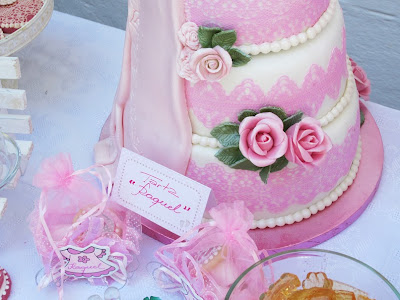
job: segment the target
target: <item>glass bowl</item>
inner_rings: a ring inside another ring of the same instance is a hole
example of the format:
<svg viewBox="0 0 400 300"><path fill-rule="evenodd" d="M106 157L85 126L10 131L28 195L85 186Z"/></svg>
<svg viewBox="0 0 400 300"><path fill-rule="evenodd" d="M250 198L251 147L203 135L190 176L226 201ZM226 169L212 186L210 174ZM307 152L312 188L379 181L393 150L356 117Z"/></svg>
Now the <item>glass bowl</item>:
<svg viewBox="0 0 400 300"><path fill-rule="evenodd" d="M20 161L20 149L16 143L11 137L4 133L0 133L0 189L7 185L14 177L19 167Z"/></svg>
<svg viewBox="0 0 400 300"><path fill-rule="evenodd" d="M400 295L393 285L378 272L366 264L349 256L334 252L325 250L313 249L307 249L303 250L293 250L272 255L258 262L249 268L233 283L226 296L225 300L234 300L243 299L244 294L248 300L268 299L260 297L274 283L281 278L282 275L288 273L296 275L302 284L308 274L312 272L318 273L323 272L329 279L333 280L333 289L350 290L359 295L363 292L367 294L370 299L385 300L400 299ZM254 279L260 276L261 273L265 279L264 287L254 286ZM314 284L318 278L314 277ZM322 273L317 276L321 279ZM366 299L359 296L357 299ZM249 294L249 287L251 287L251 291ZM310 284L310 280L305 284Z"/></svg>

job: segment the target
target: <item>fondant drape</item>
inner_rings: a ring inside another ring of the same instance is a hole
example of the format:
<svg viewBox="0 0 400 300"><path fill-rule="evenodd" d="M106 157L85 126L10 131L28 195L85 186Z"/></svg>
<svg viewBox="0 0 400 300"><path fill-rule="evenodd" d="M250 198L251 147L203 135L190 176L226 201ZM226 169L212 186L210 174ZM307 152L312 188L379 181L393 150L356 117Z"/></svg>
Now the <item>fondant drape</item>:
<svg viewBox="0 0 400 300"><path fill-rule="evenodd" d="M184 7L183 0L130 0L121 77L112 112L103 129L99 142L95 147L95 158L97 163L109 166L111 172L115 174L121 148L124 147L178 172L185 174L191 151L191 136L192 132L186 104L183 79L178 77L176 67L177 55L181 47L176 34L184 20Z"/></svg>

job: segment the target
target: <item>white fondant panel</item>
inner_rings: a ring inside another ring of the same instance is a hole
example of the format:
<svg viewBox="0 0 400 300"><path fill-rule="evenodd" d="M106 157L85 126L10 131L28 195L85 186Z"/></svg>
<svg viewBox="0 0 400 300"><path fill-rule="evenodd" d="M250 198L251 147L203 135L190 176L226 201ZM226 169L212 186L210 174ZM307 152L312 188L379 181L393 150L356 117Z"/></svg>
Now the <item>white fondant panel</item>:
<svg viewBox="0 0 400 300"><path fill-rule="evenodd" d="M318 65L327 70L331 56L332 51L336 48L341 49L343 44L343 33L344 21L342 11L339 5L337 5L336 11L332 20L318 37L290 50L277 53L272 53L253 56L251 62L246 65L239 68L232 68L231 73L220 81L227 94L231 92L246 79L251 79L262 88L266 94L278 80L283 76L288 76L300 86L301 86L312 65Z"/></svg>

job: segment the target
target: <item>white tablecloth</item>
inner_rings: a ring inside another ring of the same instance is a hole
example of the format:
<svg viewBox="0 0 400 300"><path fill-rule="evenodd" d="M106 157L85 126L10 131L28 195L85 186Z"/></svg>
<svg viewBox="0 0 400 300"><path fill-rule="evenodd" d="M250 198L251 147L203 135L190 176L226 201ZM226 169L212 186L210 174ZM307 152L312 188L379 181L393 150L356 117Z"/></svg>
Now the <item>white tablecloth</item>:
<svg viewBox="0 0 400 300"><path fill-rule="evenodd" d="M93 162L93 146L96 142L102 126L111 109L121 67L124 32L120 30L67 15L55 12L50 24L38 38L23 50L15 54L21 59L22 71L21 88L26 89L29 107L34 127L33 139L35 147L27 172L15 190L5 191L1 194L9 199L9 206L4 217L0 221L0 264L8 270L13 280L13 290L11 299L57 299L57 294L55 285L39 292L36 286L35 275L43 267L34 246L27 219L40 192L32 186L31 181L42 159L60 152L70 152L76 169L90 166ZM400 290L400 135L400 112L369 102L368 107L374 116L382 133L385 150L385 159L383 177L380 187L374 199L360 219L342 233L318 247L348 254L365 262L378 270ZM156 286L150 271L151 262L155 261L153 254L161 244L145 236L142 243L142 254L139 258L139 267L132 282L121 290L122 299L142 299L147 296L159 296L163 299L181 299L180 296L165 293ZM103 295L106 287L94 287L84 282L65 284L65 299L86 299L93 294Z"/></svg>

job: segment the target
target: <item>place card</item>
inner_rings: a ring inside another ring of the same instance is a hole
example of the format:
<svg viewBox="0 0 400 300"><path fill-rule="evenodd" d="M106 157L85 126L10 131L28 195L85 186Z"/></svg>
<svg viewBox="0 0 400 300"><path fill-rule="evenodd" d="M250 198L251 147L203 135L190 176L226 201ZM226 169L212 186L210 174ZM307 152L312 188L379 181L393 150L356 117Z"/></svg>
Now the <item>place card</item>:
<svg viewBox="0 0 400 300"><path fill-rule="evenodd" d="M123 147L120 158L111 198L114 201L171 232L180 236L187 232L202 222L203 215L208 204L214 203L214 198L211 189L185 176L148 159Z"/></svg>

